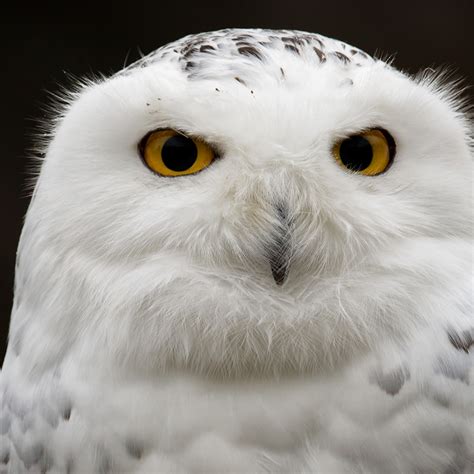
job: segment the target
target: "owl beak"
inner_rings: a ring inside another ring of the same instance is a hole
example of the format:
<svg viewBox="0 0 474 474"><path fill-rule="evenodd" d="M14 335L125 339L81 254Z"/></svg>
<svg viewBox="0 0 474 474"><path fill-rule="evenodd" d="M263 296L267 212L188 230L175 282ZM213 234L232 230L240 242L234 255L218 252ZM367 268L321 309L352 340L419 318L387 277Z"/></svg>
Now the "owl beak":
<svg viewBox="0 0 474 474"><path fill-rule="evenodd" d="M285 281L288 275L290 255L291 246L290 245L290 224L287 211L285 206L279 205L276 208L277 213L280 223L273 237L272 243L269 249L269 254L268 256L270 263L272 275L277 285L281 286Z"/></svg>

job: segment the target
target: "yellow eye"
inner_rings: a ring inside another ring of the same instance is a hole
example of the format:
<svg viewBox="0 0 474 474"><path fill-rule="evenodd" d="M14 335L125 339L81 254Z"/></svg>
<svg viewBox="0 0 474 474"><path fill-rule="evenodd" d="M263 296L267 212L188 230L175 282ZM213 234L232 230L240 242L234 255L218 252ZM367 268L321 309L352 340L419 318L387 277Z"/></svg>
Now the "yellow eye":
<svg viewBox="0 0 474 474"><path fill-rule="evenodd" d="M354 172L370 176L379 175L388 169L392 162L395 154L395 143L392 137L387 131L380 129L372 129L351 136L335 144L333 148L333 154L336 159L341 165Z"/></svg>
<svg viewBox="0 0 474 474"><path fill-rule="evenodd" d="M211 164L215 157L215 153L209 145L197 139L188 137L183 134L171 129L165 129L153 132L146 136L142 141L140 145L141 154L146 165L153 171L163 176L178 176L194 174L202 170Z"/></svg>

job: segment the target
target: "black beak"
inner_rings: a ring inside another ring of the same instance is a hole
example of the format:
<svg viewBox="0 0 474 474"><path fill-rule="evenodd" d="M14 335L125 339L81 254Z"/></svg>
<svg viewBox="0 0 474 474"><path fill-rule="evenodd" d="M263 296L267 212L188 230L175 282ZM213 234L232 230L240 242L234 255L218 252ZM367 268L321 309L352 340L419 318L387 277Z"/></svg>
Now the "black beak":
<svg viewBox="0 0 474 474"><path fill-rule="evenodd" d="M276 209L280 223L274 236L274 238L270 248L268 257L270 262L271 269L273 277L277 285L282 285L288 276L288 271L291 248L290 236L291 238L290 224L287 211L285 207L280 205L276 207Z"/></svg>

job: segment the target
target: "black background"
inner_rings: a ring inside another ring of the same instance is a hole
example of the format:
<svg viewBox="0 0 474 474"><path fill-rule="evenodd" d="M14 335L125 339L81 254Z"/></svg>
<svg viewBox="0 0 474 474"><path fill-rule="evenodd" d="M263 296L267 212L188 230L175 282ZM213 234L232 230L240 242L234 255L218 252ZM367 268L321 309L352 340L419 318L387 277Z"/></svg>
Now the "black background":
<svg viewBox="0 0 474 474"><path fill-rule="evenodd" d="M357 1L339 0L287 2L282 1L238 2L207 4L181 2L157 1L148 3L128 2L127 9L116 4L97 3L89 5L63 1L54 8L45 8L42 1L30 6L2 6L0 29L2 106L0 110L1 149L0 198L2 205L0 244L1 271L0 304L0 361L5 348L11 307L15 254L23 218L29 201L27 187L28 175L36 123L49 120L43 110L49 99L46 91L55 92L60 86L71 84L66 72L79 77L97 72L110 74L139 58L139 50L146 54L161 45L190 33L230 27L257 27L301 29L340 39L359 47L369 53L395 54L395 66L413 73L424 67L454 65L458 76L466 78L466 85L474 82L474 65L472 24L474 9L472 0L430 1Z"/></svg>

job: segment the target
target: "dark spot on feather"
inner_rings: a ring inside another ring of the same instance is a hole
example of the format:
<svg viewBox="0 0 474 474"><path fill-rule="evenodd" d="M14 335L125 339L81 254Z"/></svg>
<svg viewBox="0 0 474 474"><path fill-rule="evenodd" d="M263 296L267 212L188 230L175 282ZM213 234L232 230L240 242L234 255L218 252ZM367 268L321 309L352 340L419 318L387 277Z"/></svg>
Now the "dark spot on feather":
<svg viewBox="0 0 474 474"><path fill-rule="evenodd" d="M282 78L285 78L285 73L282 67L280 67L280 70Z"/></svg>
<svg viewBox="0 0 474 474"><path fill-rule="evenodd" d="M8 448L4 450L3 451L1 455L0 462L0 463L4 464L8 464L10 460L10 453L8 449Z"/></svg>
<svg viewBox="0 0 474 474"><path fill-rule="evenodd" d="M235 80L245 86L246 86L246 84L244 80L243 80L239 77L234 77Z"/></svg>
<svg viewBox="0 0 474 474"><path fill-rule="evenodd" d="M146 103L146 106L150 106L150 103Z"/></svg>
<svg viewBox="0 0 474 474"><path fill-rule="evenodd" d="M128 439L125 444L126 448L127 451L130 456L136 459L140 459L143 455L144 449L144 447L142 443L134 439Z"/></svg>
<svg viewBox="0 0 474 474"><path fill-rule="evenodd" d="M293 43L300 46L304 46L304 42L302 38L295 36L293 39Z"/></svg>
<svg viewBox="0 0 474 474"><path fill-rule="evenodd" d="M220 92L220 91L216 86L215 91Z"/></svg>
<svg viewBox="0 0 474 474"><path fill-rule="evenodd" d="M252 90L249 92L252 94L254 94L254 91Z"/></svg>
<svg viewBox="0 0 474 474"><path fill-rule="evenodd" d="M354 84L352 79L348 78L345 78L339 85L340 87L344 87L351 86Z"/></svg>
<svg viewBox="0 0 474 474"><path fill-rule="evenodd" d="M72 406L70 405L66 405L63 409L61 415L62 413L62 417L65 421L69 421L71 416L72 410Z"/></svg>
<svg viewBox="0 0 474 474"><path fill-rule="evenodd" d="M255 41L255 36L243 33L242 34L236 35L233 39L235 43L245 42L247 43L250 41L251 42Z"/></svg>
<svg viewBox="0 0 474 474"><path fill-rule="evenodd" d="M474 343L474 337L471 331L465 331L460 334L455 332L448 332L448 337L452 345L458 350L464 351L465 353L469 353L470 348Z"/></svg>
<svg viewBox="0 0 474 474"><path fill-rule="evenodd" d="M238 52L243 55L246 56L251 56L255 57L260 60L262 60L262 56L261 54L255 47L251 46L244 46L238 48Z"/></svg>
<svg viewBox="0 0 474 474"><path fill-rule="evenodd" d="M184 68L187 72L188 71L194 68L195 66L196 68L196 63L191 61L187 61Z"/></svg>
<svg viewBox="0 0 474 474"><path fill-rule="evenodd" d="M238 35L233 38L234 42L240 42L245 41L246 43L248 39L252 40L255 38L251 35L247 34L242 34Z"/></svg>
<svg viewBox="0 0 474 474"><path fill-rule="evenodd" d="M239 41L234 44L239 48L240 47L253 47L253 44L248 42L249 41Z"/></svg>
<svg viewBox="0 0 474 474"><path fill-rule="evenodd" d="M195 54L198 50L196 48L192 48L188 50L187 50L185 54L183 54L183 59L187 59L191 56Z"/></svg>
<svg viewBox="0 0 474 474"><path fill-rule="evenodd" d="M401 367L400 368L384 373L383 371L379 370L374 371L369 377L369 382L375 383L384 391L388 394L394 396L399 393L403 386L405 381L409 380L410 376L408 369Z"/></svg>
<svg viewBox="0 0 474 474"><path fill-rule="evenodd" d="M338 59L345 64L349 63L350 62L350 58L344 54L336 51L336 52L329 53L331 54L331 55L336 57Z"/></svg>
<svg viewBox="0 0 474 474"><path fill-rule="evenodd" d="M193 45L191 44L187 44L181 48L181 55L183 55L183 56L187 54L189 50L193 48Z"/></svg>
<svg viewBox="0 0 474 474"><path fill-rule="evenodd" d="M285 44L285 49L289 51L293 52L299 55L300 53L297 47L293 45L289 44Z"/></svg>
<svg viewBox="0 0 474 474"><path fill-rule="evenodd" d="M315 47L313 47L314 52L316 53L321 63L324 63L326 60L326 55L322 51Z"/></svg>
<svg viewBox="0 0 474 474"><path fill-rule="evenodd" d="M202 53L213 51L215 50L214 46L205 44L207 45L204 45L200 46L199 51Z"/></svg>

